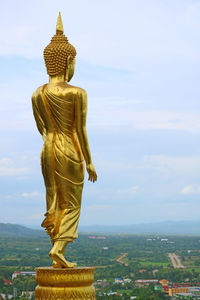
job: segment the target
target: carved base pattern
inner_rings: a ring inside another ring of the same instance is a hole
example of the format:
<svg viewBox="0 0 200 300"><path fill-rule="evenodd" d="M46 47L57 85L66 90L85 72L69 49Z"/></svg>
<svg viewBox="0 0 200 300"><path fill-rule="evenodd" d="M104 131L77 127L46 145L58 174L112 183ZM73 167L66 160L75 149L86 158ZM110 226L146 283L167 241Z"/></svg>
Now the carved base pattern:
<svg viewBox="0 0 200 300"><path fill-rule="evenodd" d="M96 300L96 296L95 289L92 285L94 281L94 268L86 267L81 267L65 269L57 269L50 267L41 267L36 269L36 280L38 284L35 291L35 299L38 300Z"/></svg>

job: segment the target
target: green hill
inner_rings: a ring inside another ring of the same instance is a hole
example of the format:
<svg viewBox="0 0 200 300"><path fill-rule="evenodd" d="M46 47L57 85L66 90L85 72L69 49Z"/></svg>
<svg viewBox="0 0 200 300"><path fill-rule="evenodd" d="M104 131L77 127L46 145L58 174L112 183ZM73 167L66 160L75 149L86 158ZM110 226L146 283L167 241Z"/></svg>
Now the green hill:
<svg viewBox="0 0 200 300"><path fill-rule="evenodd" d="M34 237L45 236L45 232L42 230L31 229L21 225L16 224L4 223L0 223L0 236L13 237L11 236L20 237Z"/></svg>

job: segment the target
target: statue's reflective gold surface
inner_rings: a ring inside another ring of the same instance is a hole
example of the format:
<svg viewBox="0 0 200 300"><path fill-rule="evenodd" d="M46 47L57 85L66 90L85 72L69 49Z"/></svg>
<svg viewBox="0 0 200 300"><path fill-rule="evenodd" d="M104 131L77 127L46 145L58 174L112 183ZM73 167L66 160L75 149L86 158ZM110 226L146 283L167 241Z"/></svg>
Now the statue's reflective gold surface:
<svg viewBox="0 0 200 300"><path fill-rule="evenodd" d="M68 83L73 76L74 72L76 50L68 41L63 32L63 28L60 14L59 14L56 33L52 39L50 44L44 49L44 57L49 78L49 83L38 88L34 93L32 97L33 112L36 121L37 127L44 140L44 144L41 155L41 160L42 172L46 188L46 202L47 210L42 225L50 236L53 246L49 254L53 261L53 267L74 267L76 264L67 261L64 256L66 245L77 237L77 228L79 220L81 205L82 190L84 181L84 160L89 176L89 180L95 182L97 177L92 161L88 141L86 129L87 99L86 93L83 89L69 85Z"/></svg>
<svg viewBox="0 0 200 300"><path fill-rule="evenodd" d="M94 281L94 268L90 267L85 267L67 268L57 269L50 267L40 267L36 269L36 280L38 284L35 290L35 299L38 300L96 300L96 294L94 286L92 285Z"/></svg>

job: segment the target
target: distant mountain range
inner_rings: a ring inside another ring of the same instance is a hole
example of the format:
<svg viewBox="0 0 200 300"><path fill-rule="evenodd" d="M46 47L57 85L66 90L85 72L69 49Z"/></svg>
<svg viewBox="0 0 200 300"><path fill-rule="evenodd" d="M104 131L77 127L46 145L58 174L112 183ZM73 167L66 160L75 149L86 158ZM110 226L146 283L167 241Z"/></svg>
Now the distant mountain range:
<svg viewBox="0 0 200 300"><path fill-rule="evenodd" d="M96 225L92 226L80 226L79 232L83 232L106 233L110 233L121 234L125 233L128 234L164 234L191 235L200 235L200 221L166 221L164 222L154 223L150 223L136 224L124 226L100 226Z"/></svg>
<svg viewBox="0 0 200 300"><path fill-rule="evenodd" d="M166 222L152 223L137 224L126 226L103 226L99 225L87 226L79 226L79 233L108 234L148 234L179 235L200 235L200 221L176 221L178 222L170 221L164 221ZM20 237L42 237L46 236L44 230L38 229L32 229L22 225L5 223L0 223L0 236L4 236L13 237L11 236Z"/></svg>

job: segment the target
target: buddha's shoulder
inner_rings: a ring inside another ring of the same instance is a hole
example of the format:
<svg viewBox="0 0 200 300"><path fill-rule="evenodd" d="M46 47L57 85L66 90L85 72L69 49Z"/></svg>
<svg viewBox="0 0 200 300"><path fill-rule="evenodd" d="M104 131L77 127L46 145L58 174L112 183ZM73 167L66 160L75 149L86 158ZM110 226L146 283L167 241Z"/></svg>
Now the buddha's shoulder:
<svg viewBox="0 0 200 300"><path fill-rule="evenodd" d="M46 86L47 90L48 91L55 95L56 95L59 97L64 97L70 94L70 95L74 94L72 95L83 97L87 96L87 95L86 91L82 88L63 83L64 84L55 85L45 85L38 87L35 91L32 96L32 99L33 101L37 99L41 96L42 92L43 91L45 86Z"/></svg>
<svg viewBox="0 0 200 300"><path fill-rule="evenodd" d="M86 91L82 88L80 87L74 86L67 84L64 86L63 87L63 93L66 94L71 93L75 95L86 95Z"/></svg>
<svg viewBox="0 0 200 300"><path fill-rule="evenodd" d="M41 86L37 88L32 95L32 99L33 101L37 99L39 95L40 97L42 90L44 86Z"/></svg>

